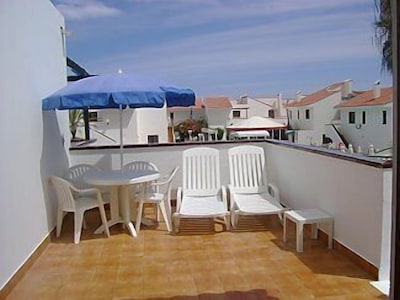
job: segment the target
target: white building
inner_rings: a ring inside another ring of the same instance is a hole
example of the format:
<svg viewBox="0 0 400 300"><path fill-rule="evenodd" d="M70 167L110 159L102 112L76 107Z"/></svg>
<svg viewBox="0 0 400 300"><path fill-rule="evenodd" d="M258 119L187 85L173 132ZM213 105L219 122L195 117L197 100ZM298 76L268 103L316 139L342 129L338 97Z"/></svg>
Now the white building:
<svg viewBox="0 0 400 300"><path fill-rule="evenodd" d="M0 219L0 290L6 284L37 248L48 236L55 226L57 202L50 198L48 187L48 176L55 174L62 174L69 165L69 156L68 152L70 135L68 125L68 112L41 112L42 99L66 85L67 78L64 27L64 19L50 1L44 0L40 1L22 0L17 1L5 0L0 5L0 63L2 70L0 89L2 104L0 123L4 143L0 154L1 174L0 188L1 194L0 209L2 213Z"/></svg>
<svg viewBox="0 0 400 300"><path fill-rule="evenodd" d="M326 134L326 124L331 124L336 117L337 111L334 107L341 103L342 99L349 98L353 96L351 79L346 81L332 84L329 86L304 97L299 93L298 93L295 101L290 102L287 106L289 126L294 130L293 141L299 144L314 145L318 146L324 144L324 137Z"/></svg>
<svg viewBox="0 0 400 300"><path fill-rule="evenodd" d="M209 128L225 128L227 122L229 118L229 115L231 111L232 107L231 103L228 97L220 96L222 97L207 97L203 99L203 105L205 110L206 120Z"/></svg>
<svg viewBox="0 0 400 300"><path fill-rule="evenodd" d="M275 97L259 97L241 96L239 99L232 101L232 110L229 117L231 120L238 119L247 119L255 116L272 118L276 121L285 125L287 124L286 106L289 100L283 99L280 93Z"/></svg>
<svg viewBox="0 0 400 300"><path fill-rule="evenodd" d="M391 148L393 144L392 127L392 112L393 92L393 88L381 88L379 84L375 84L373 89L362 93L349 100L344 101L335 107L340 111L340 126L339 130L349 143L353 145L354 149L361 147L363 153L367 153L369 145L373 145L375 149L381 149Z"/></svg>

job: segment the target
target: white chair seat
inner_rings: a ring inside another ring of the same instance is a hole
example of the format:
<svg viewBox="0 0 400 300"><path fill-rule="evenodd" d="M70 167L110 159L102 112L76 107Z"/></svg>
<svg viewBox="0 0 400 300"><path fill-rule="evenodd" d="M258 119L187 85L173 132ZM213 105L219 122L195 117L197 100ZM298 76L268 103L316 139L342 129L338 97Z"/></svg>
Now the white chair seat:
<svg viewBox="0 0 400 300"><path fill-rule="evenodd" d="M79 197L75 203L75 206L77 210L81 209L85 209L86 210L95 208L99 206L97 199L84 197ZM103 202L104 204L104 201Z"/></svg>
<svg viewBox="0 0 400 300"><path fill-rule="evenodd" d="M265 154L262 147L249 145L242 145L228 149L228 153L230 172L230 185L229 185L231 201L231 207L230 212L231 216L231 220L233 227L237 227L239 215L264 215L277 214L280 219L282 219L282 214L286 210L280 203L279 190L275 185L268 183L267 176L267 170L265 162Z"/></svg>
<svg viewBox="0 0 400 300"><path fill-rule="evenodd" d="M180 217L195 218L208 218L226 215L228 213L223 202L217 194L213 196L208 196L197 197L185 196L185 201L182 202L179 213L180 213Z"/></svg>
<svg viewBox="0 0 400 300"><path fill-rule="evenodd" d="M177 209L174 215L174 220L175 230L179 230L180 218L208 218L223 217L226 225L226 230L230 229L229 215L226 190L225 186L221 185L220 178L220 170L219 153L217 149L205 147L195 147L184 151L182 160L183 172L183 186L178 188L177 195Z"/></svg>
<svg viewBox="0 0 400 300"><path fill-rule="evenodd" d="M251 214L260 215L275 214L283 212L285 209L282 205L267 193L257 194L234 194L234 192L231 196L238 210L243 214Z"/></svg>

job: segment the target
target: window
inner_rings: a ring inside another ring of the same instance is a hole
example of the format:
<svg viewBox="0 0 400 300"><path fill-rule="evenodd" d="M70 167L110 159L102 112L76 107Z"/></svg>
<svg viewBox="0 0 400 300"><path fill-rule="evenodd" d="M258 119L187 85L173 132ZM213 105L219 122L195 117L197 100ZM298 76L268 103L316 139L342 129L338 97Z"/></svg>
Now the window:
<svg viewBox="0 0 400 300"><path fill-rule="evenodd" d="M385 110L383 111L382 112L382 124L385 125L387 124L387 111Z"/></svg>
<svg viewBox="0 0 400 300"><path fill-rule="evenodd" d="M300 120L300 110L298 110L297 113L297 119Z"/></svg>
<svg viewBox="0 0 400 300"><path fill-rule="evenodd" d="M269 110L268 111L268 117L271 118L275 118L275 111L271 109Z"/></svg>
<svg viewBox="0 0 400 300"><path fill-rule="evenodd" d="M233 113L233 117L236 118L240 118L241 116L240 111L238 110L234 110Z"/></svg>
<svg viewBox="0 0 400 300"><path fill-rule="evenodd" d="M311 110L307 109L305 111L305 119L308 119L306 120L310 119L310 111Z"/></svg>
<svg viewBox="0 0 400 300"><path fill-rule="evenodd" d="M159 138L158 135L148 135L148 144L154 144L159 142Z"/></svg>
<svg viewBox="0 0 400 300"><path fill-rule="evenodd" d="M366 124L366 113L364 110L362 113L362 124Z"/></svg>
<svg viewBox="0 0 400 300"><path fill-rule="evenodd" d="M89 122L97 122L98 120L98 113L96 112L89 112Z"/></svg>
<svg viewBox="0 0 400 300"><path fill-rule="evenodd" d="M355 124L355 112L349 112L349 116L348 123L351 124Z"/></svg>
<svg viewBox="0 0 400 300"><path fill-rule="evenodd" d="M293 118L292 113L292 111L289 111L289 119L291 120Z"/></svg>

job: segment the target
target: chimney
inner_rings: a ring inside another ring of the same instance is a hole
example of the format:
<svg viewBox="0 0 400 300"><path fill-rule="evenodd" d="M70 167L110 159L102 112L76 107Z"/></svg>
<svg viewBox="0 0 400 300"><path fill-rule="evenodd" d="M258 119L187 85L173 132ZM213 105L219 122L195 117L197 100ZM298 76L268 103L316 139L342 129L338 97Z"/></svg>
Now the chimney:
<svg viewBox="0 0 400 300"><path fill-rule="evenodd" d="M281 117L282 113L282 94L279 92L277 95L277 117Z"/></svg>
<svg viewBox="0 0 400 300"><path fill-rule="evenodd" d="M381 91L380 82L379 80L375 82L373 86L373 99L375 99L381 96Z"/></svg>
<svg viewBox="0 0 400 300"><path fill-rule="evenodd" d="M352 91L352 80L350 79L348 79L344 81L342 87L342 98L347 98L351 95Z"/></svg>
<svg viewBox="0 0 400 300"><path fill-rule="evenodd" d="M299 90L296 92L295 101L297 102L301 101L302 97L302 93L301 90Z"/></svg>

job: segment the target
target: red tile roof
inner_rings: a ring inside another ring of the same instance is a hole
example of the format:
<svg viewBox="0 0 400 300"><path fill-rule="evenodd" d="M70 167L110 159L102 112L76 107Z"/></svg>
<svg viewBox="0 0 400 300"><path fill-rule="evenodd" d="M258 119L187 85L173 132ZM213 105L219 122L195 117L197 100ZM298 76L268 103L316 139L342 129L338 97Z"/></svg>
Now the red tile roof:
<svg viewBox="0 0 400 300"><path fill-rule="evenodd" d="M340 92L341 92L342 85L345 83L341 82L338 82L340 83L335 83L327 87L317 91L314 93L307 96L303 98L299 101L292 101L287 104L287 108L293 107L297 107L310 105L320 101L335 93Z"/></svg>
<svg viewBox="0 0 400 300"><path fill-rule="evenodd" d="M204 98L203 105L204 103L204 107L209 108L226 109L224 108L231 109L232 107L232 105L228 97L222 96L220 97L210 97Z"/></svg>
<svg viewBox="0 0 400 300"><path fill-rule="evenodd" d="M393 98L393 90L390 86L389 88L381 88L381 93L380 97L374 98L373 97L374 93L373 90L369 90L362 93L349 100L344 101L334 108L348 107L371 106L379 105L383 105L392 102Z"/></svg>

